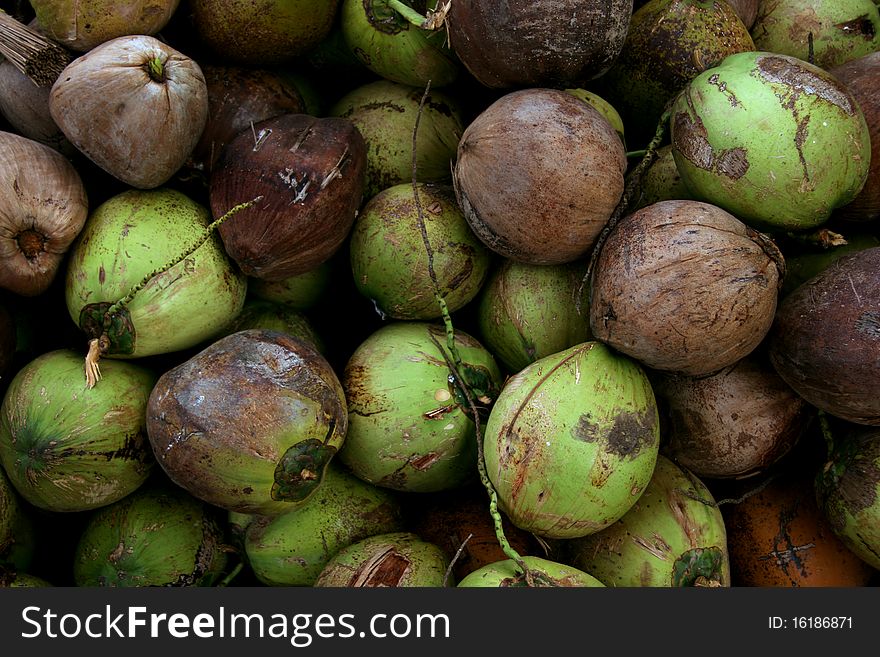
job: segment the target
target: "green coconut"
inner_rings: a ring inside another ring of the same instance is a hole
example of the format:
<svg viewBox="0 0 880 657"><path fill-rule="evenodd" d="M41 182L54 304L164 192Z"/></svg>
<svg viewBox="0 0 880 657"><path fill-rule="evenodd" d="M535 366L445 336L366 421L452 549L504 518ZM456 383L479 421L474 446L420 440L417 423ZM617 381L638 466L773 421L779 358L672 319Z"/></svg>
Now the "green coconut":
<svg viewBox="0 0 880 657"><path fill-rule="evenodd" d="M365 67L385 79L408 85L424 87L429 81L433 87L441 87L456 81L460 67L448 44L445 30L421 28L423 21L415 10L436 10L439 0L430 0L413 3L413 10L404 16L395 7L397 3L386 0L342 0L340 8L341 29L347 44L355 56Z"/></svg>
<svg viewBox="0 0 880 657"><path fill-rule="evenodd" d="M348 433L339 457L358 477L378 486L409 492L430 492L454 488L473 482L477 475L477 448L475 426L467 399L451 374L445 358L449 357L444 328L421 322L395 322L380 328L359 345L346 364L342 377L348 408ZM476 404L485 407L491 403L501 385L501 374L491 354L472 337L456 330L454 343L462 361L457 369L470 383Z"/></svg>
<svg viewBox="0 0 880 657"><path fill-rule="evenodd" d="M535 265L504 259L493 271L480 293L476 311L480 337L483 343L496 358L501 361L510 373L515 373L537 360L589 340L591 336L586 309L580 312L578 301L586 268L585 263L558 265Z"/></svg>
<svg viewBox="0 0 880 657"><path fill-rule="evenodd" d="M152 484L115 503L92 512L75 548L72 575L77 586L87 587L208 586L217 583L223 575L228 562L222 520L216 509L204 504L178 488L163 483Z"/></svg>
<svg viewBox="0 0 880 657"><path fill-rule="evenodd" d="M253 277L248 279L247 290L252 297L267 301L284 304L296 310L303 311L308 310L317 305L329 288L333 268L330 259L307 272L277 281L269 281Z"/></svg>
<svg viewBox="0 0 880 657"><path fill-rule="evenodd" d="M670 200L693 200L694 196L687 187L678 171L674 157L671 144L667 144L657 149L655 159L645 172L641 179L638 190L638 197L632 207L632 212L661 201Z"/></svg>
<svg viewBox="0 0 880 657"><path fill-rule="evenodd" d="M0 588L6 587L11 588L34 588L51 587L53 584L41 577L22 572L12 571L5 571L0 568Z"/></svg>
<svg viewBox="0 0 880 657"><path fill-rule="evenodd" d="M532 586L589 587L605 587L603 583L588 573L568 565L533 556L523 556L522 560L529 570L532 577ZM483 566L469 574L459 581L457 586L461 588L476 587L494 588L499 587L519 587L531 585L515 561L508 559Z"/></svg>
<svg viewBox="0 0 880 657"><path fill-rule="evenodd" d="M371 485L353 476L335 463L331 463L322 484L314 495L300 508L274 516L258 516L247 525L244 544L248 564L259 581L270 586L312 586L329 559L345 546L373 535L402 530L401 505L391 492Z"/></svg>
<svg viewBox="0 0 880 657"><path fill-rule="evenodd" d="M756 47L760 50L793 56L806 61L812 53L812 62L825 70L880 50L880 11L873 0L776 0L772 2L762 2L751 30Z"/></svg>
<svg viewBox="0 0 880 657"><path fill-rule="evenodd" d="M459 310L476 296L486 279L490 263L490 252L472 231L457 203L451 185L417 184L417 198L411 183L401 183L380 192L367 202L358 216L349 240L350 259L355 286L361 294L372 300L381 314L394 319L413 320L429 320L441 318L442 310L434 291L430 262L441 294L450 313ZM420 232L421 224L425 228L425 236ZM431 247L426 248L424 236ZM432 254L429 262L427 248Z"/></svg>
<svg viewBox="0 0 880 657"><path fill-rule="evenodd" d="M3 469L0 467L0 570L6 568L15 571L25 571L29 569L33 561L33 555L36 545L33 519L21 501L19 495L8 479Z"/></svg>
<svg viewBox="0 0 880 657"><path fill-rule="evenodd" d="M596 93L582 88L564 89L568 93L591 105L601 113L615 129L620 137L621 141L625 143L625 129L622 118L613 105Z"/></svg>
<svg viewBox="0 0 880 657"><path fill-rule="evenodd" d="M605 75L597 81L600 92L609 102L620 108L631 142L643 147L653 136L667 103L692 79L730 54L756 50L748 30L729 3L710 0L651 0L633 13L620 55Z"/></svg>
<svg viewBox="0 0 880 657"><path fill-rule="evenodd" d="M380 80L359 86L343 96L330 109L330 115L350 119L362 134L367 144L367 185L363 196L368 199L383 190L397 184L413 180L413 135L425 89L384 80ZM454 97L441 91L431 90L426 99L419 119L416 143L416 174L418 182L448 182L451 178L450 162L454 159L463 128L462 111L459 103Z"/></svg>
<svg viewBox="0 0 880 657"><path fill-rule="evenodd" d="M393 532L371 536L340 549L327 563L315 581L314 587L388 587L393 588L416 587L443 587L449 560L446 554L435 544L424 541L414 534L407 532Z"/></svg>
<svg viewBox="0 0 880 657"><path fill-rule="evenodd" d="M658 411L651 386L641 365L598 342L586 342L534 362L506 382L494 405L485 428L484 449L487 474L497 493L500 507L516 526L546 538L570 539L598 532L618 520L637 502L651 479L660 447Z"/></svg>
<svg viewBox="0 0 880 657"><path fill-rule="evenodd" d="M807 230L827 222L833 210L852 201L864 185L870 165L870 138L864 115L851 94L831 74L804 61L788 56L765 52L745 52L732 55L692 80L672 105L671 134L674 158L680 175L695 197L723 208L748 224L768 231Z"/></svg>
<svg viewBox="0 0 880 657"><path fill-rule="evenodd" d="M192 347L215 336L242 310L247 290L247 280L227 256L219 236L205 232L211 217L208 208L173 189L129 190L109 198L91 213L69 256L65 293L68 313L90 339L99 341L102 355L117 358L133 358L168 353ZM184 260L168 266L185 255Z"/></svg>
<svg viewBox="0 0 880 657"><path fill-rule="evenodd" d="M35 506L50 511L84 511L107 505L129 495L145 481L155 464L146 433L144 410L157 375L137 363L111 360L104 364L104 386L88 388L83 376L82 355L64 348L41 355L23 367L11 381L0 406L0 461L12 483L23 498Z"/></svg>
<svg viewBox="0 0 880 657"><path fill-rule="evenodd" d="M266 329L283 332L310 343L319 352L323 353L325 348L324 341L317 332L309 318L303 313L283 304L256 299L249 299L245 303L243 308L230 325L224 330L223 335L228 335L245 329Z"/></svg>
<svg viewBox="0 0 880 657"><path fill-rule="evenodd" d="M726 529L721 513L711 493L699 479L660 454L650 482L641 497L623 517L602 531L566 542L566 562L593 575L608 586L637 587L730 586L730 571Z"/></svg>
<svg viewBox="0 0 880 657"><path fill-rule="evenodd" d="M245 329L219 339L185 361L162 374L151 392L146 411L147 434L158 461L170 479L199 499L229 511L275 515L300 506L319 487L327 466L345 440L348 419L343 389L328 361L311 344L286 333L264 329Z"/></svg>
<svg viewBox="0 0 880 657"><path fill-rule="evenodd" d="M836 439L825 464L815 478L815 487L820 509L829 522L834 532L851 551L875 569L880 569L880 428L861 428L852 430Z"/></svg>

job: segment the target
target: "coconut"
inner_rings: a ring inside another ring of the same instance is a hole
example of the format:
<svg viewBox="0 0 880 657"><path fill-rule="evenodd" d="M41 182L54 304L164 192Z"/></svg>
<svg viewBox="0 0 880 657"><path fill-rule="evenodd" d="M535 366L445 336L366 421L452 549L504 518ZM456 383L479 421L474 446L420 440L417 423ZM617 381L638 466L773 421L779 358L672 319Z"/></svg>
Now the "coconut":
<svg viewBox="0 0 880 657"><path fill-rule="evenodd" d="M663 417L666 421L664 454L700 478L743 478L760 474L787 455L803 436L815 415L814 409L781 379L764 354L753 354L709 376L689 376L657 372L649 374Z"/></svg>
<svg viewBox="0 0 880 657"><path fill-rule="evenodd" d="M760 0L726 0L727 3L731 5L747 29L751 30L757 16Z"/></svg>
<svg viewBox="0 0 880 657"><path fill-rule="evenodd" d="M588 317L580 309L581 288L586 268L584 262L559 265L532 265L505 259L498 263L480 293L476 311L480 340L510 373L517 373L532 362L591 339Z"/></svg>
<svg viewBox="0 0 880 657"><path fill-rule="evenodd" d="M484 435L484 449L487 474L498 495L499 506L516 526L543 537L566 539L592 534L615 522L637 502L651 478L659 449L658 411L648 378L638 364L597 342L587 342L534 362L507 381L490 412Z"/></svg>
<svg viewBox="0 0 880 657"><path fill-rule="evenodd" d="M72 3L66 0L30 0L40 27L49 38L74 51L85 52L113 38L129 35L155 35L161 31L178 8L179 0L133 0L121 4L112 0L87 0Z"/></svg>
<svg viewBox="0 0 880 657"><path fill-rule="evenodd" d="M449 560L441 549L435 545L422 540L417 535L407 532L393 532L368 537L344 547L329 560L315 582L314 587L343 587L347 588L378 587L404 588L409 587L443 587Z"/></svg>
<svg viewBox="0 0 880 657"><path fill-rule="evenodd" d="M54 585L43 578L27 573L12 571L5 571L0 568L0 588L5 587L15 588L24 587L30 588L39 587L50 587Z"/></svg>
<svg viewBox="0 0 880 657"><path fill-rule="evenodd" d="M613 105L597 94L591 91L581 88L564 89L568 93L591 105L601 113L615 129L620 137L622 142L625 144L625 131L622 118Z"/></svg>
<svg viewBox="0 0 880 657"><path fill-rule="evenodd" d="M206 123L208 112L207 87L202 71L194 60L155 38L144 34L119 37L103 43L71 62L52 86L49 101L50 114L70 142L103 170L131 187L148 190L163 185L181 168L197 143Z"/></svg>
<svg viewBox="0 0 880 657"><path fill-rule="evenodd" d="M805 400L827 413L857 424L880 425L880 395L877 390L880 379L880 246L841 256L823 271L794 290L781 303L768 339L769 356L773 365L782 378Z"/></svg>
<svg viewBox="0 0 880 657"><path fill-rule="evenodd" d="M828 460L816 476L815 487L819 507L835 533L848 548L860 558L875 569L880 569L880 465L880 430L875 428L853 427L836 438L828 456Z"/></svg>
<svg viewBox="0 0 880 657"><path fill-rule="evenodd" d="M531 2L510 4L505 0L454 0L446 20L451 47L473 76L483 85L493 88L571 86L603 75L621 51L632 14L633 0L535 0Z"/></svg>
<svg viewBox="0 0 880 657"><path fill-rule="evenodd" d="M402 530L400 503L390 492L371 485L353 476L332 461L327 470L323 483L302 507L272 517L258 516L247 525L244 541L247 562L259 581L270 586L312 586L326 564L340 549L370 536Z"/></svg>
<svg viewBox="0 0 880 657"><path fill-rule="evenodd" d="M209 175L226 144L242 131L250 130L255 123L286 113L304 113L305 104L296 86L278 73L269 70L209 64L202 67L207 87L208 109L208 118L204 129L188 160L188 165Z"/></svg>
<svg viewBox="0 0 880 657"><path fill-rule="evenodd" d="M0 574L4 569L16 572L29 570L33 562L36 545L35 525L32 516L2 468L0 468Z"/></svg>
<svg viewBox="0 0 880 657"><path fill-rule="evenodd" d="M310 270L278 281L269 281L253 277L248 280L248 293L256 299L283 304L295 310L306 311L316 306L329 289L333 270L332 261L327 261Z"/></svg>
<svg viewBox="0 0 880 657"><path fill-rule="evenodd" d="M835 209L851 202L862 189L870 167L870 136L864 116L852 94L827 71L790 56L764 52L735 53L693 79L677 97L672 107L671 138L677 169L695 198L720 206L748 224L765 230L786 231L806 230L824 224Z"/></svg>
<svg viewBox="0 0 880 657"><path fill-rule="evenodd" d="M534 556L525 556L521 559L528 569L532 578L531 585L517 563L511 559L502 560L482 567L459 581L457 586L461 588L478 587L556 586L567 587L605 587L603 583L593 576L569 565Z"/></svg>
<svg viewBox="0 0 880 657"><path fill-rule="evenodd" d="M415 175L418 182L449 182L450 170L463 129L462 110L456 98L442 91L430 90L420 111L419 109L425 89L383 80L379 80L358 86L340 98L329 110L329 115L349 119L363 136L367 146L367 181L364 195L367 200L386 188L413 180L413 136L415 132Z"/></svg>
<svg viewBox="0 0 880 657"><path fill-rule="evenodd" d="M776 309L778 288L784 274L783 257L771 239L747 227L734 216L713 205L688 200L659 202L626 216L610 234L595 265L591 284L590 323L593 336L653 369L697 376L712 373L735 363L753 351L769 331Z"/></svg>
<svg viewBox="0 0 880 657"><path fill-rule="evenodd" d="M695 586L730 587L730 572L726 530L721 512L709 490L699 479L660 454L650 482L637 502L622 518L602 531L567 542L565 549L567 553L566 562L591 574L608 586L627 587L674 587Z"/></svg>
<svg viewBox="0 0 880 657"><path fill-rule="evenodd" d="M474 481L477 474L477 445L471 409L466 397L446 362L450 358L444 328L421 322L393 322L372 333L355 351L344 368L342 380L348 406L348 433L339 457L358 477L379 486L408 492L428 492L454 488ZM472 337L461 331L455 331L454 343L460 357L459 374L467 380L476 404L484 408L492 403L501 384L501 375L491 354Z"/></svg>
<svg viewBox="0 0 880 657"><path fill-rule="evenodd" d="M446 31L438 28L424 29L413 22L415 16L408 18L402 15L385 0L341 0L340 13L341 31L347 45L353 54L366 68L385 79L403 84L423 87L429 82L434 87L441 87L452 83L457 78L460 66L448 45ZM437 10L438 0L423 0L420 5L432 11Z"/></svg>
<svg viewBox="0 0 880 657"><path fill-rule="evenodd" d="M729 3L698 0L652 0L634 12L620 55L607 72L597 83L608 100L621 109L632 143L647 144L655 134L658 122L668 103L689 81L708 68L714 66L731 53L756 50L749 32Z"/></svg>
<svg viewBox="0 0 880 657"><path fill-rule="evenodd" d="M574 261L587 253L612 214L623 193L626 158L622 143L615 130L599 111L568 93L553 89L531 88L506 94L482 111L466 129L459 143L453 177L457 199L471 228L486 245L504 257L532 264L561 264Z"/></svg>
<svg viewBox="0 0 880 657"><path fill-rule="evenodd" d="M224 330L221 337L246 329L267 329L286 333L310 344L319 352L323 353L325 349L324 341L317 332L309 318L304 314L288 306L278 303L256 299L248 299L241 311L232 322Z"/></svg>
<svg viewBox="0 0 880 657"><path fill-rule="evenodd" d="M78 172L64 156L42 143L8 132L0 132L0 241L0 287L22 296L36 296L45 292L54 281L70 247L83 228L89 211L86 189Z"/></svg>
<svg viewBox="0 0 880 657"><path fill-rule="evenodd" d="M870 166L867 180L861 192L849 203L838 210L835 216L851 221L871 221L880 218L880 51L872 53L849 61L841 65L829 69L829 73L844 84L857 102L865 117L870 134L871 147Z"/></svg>
<svg viewBox="0 0 880 657"><path fill-rule="evenodd" d="M810 279L826 269L841 256L866 249L880 246L880 235L875 235L869 232L859 231L854 233L848 232L844 243L819 250L806 250L802 252L794 253L786 257L786 273L781 292L782 297L786 296Z"/></svg>
<svg viewBox="0 0 880 657"><path fill-rule="evenodd" d="M148 437L158 461L170 479L199 499L227 510L272 515L295 508L312 495L321 483L328 463L343 443L347 429L346 400L341 386L328 362L310 344L285 333L262 329L247 329L219 339L184 362L162 374L150 395L146 413Z"/></svg>
<svg viewBox="0 0 880 657"><path fill-rule="evenodd" d="M70 350L54 350L35 359L18 371L7 389L0 407L0 461L16 489L25 500L39 508L51 511L86 511L110 504L132 493L145 481L156 463L147 439L144 415L148 397L157 377L151 371L134 363L110 360L104 367L105 384L99 388L89 389L83 377L82 356Z"/></svg>
<svg viewBox="0 0 880 657"><path fill-rule="evenodd" d="M781 473L764 487L738 503L722 506L728 537L732 582L734 586L773 587L851 587L868 585L876 571L846 547L833 531L828 520L818 506L812 476L809 472L791 468Z"/></svg>
<svg viewBox="0 0 880 657"><path fill-rule="evenodd" d="M224 574L228 561L221 515L213 508L195 499L184 491L160 480L119 501L92 513L75 547L73 577L78 587L210 586L216 584Z"/></svg>
<svg viewBox="0 0 880 657"><path fill-rule="evenodd" d="M823 69L829 69L880 49L880 13L873 0L776 0L772 2L762 2L752 28L755 45L761 50L791 56L810 61Z"/></svg>
<svg viewBox="0 0 880 657"><path fill-rule="evenodd" d="M278 281L313 269L327 260L338 250L348 236L363 198L367 157L364 140L352 122L334 117L318 118L303 114L287 113L257 123L240 133L225 146L215 166L210 181L210 205L217 219L230 208L260 195L261 203L242 210L219 228L226 252L248 276Z"/></svg>
<svg viewBox="0 0 880 657"><path fill-rule="evenodd" d="M240 311L245 301L247 280L226 255L219 237L206 231L210 217L208 209L180 192L164 188L155 190L128 190L112 197L93 210L70 253L66 275L65 295L69 315L90 339L101 340L102 355L119 358L131 358L168 353L192 347L218 334Z"/></svg>
<svg viewBox="0 0 880 657"><path fill-rule="evenodd" d="M279 65L289 63L318 45L330 32L337 14L339 0L325 0L318 2L311 0L189 0L190 20L199 41L218 58L226 62L255 67Z"/></svg>
<svg viewBox="0 0 880 657"><path fill-rule="evenodd" d="M442 311L434 286L435 276L439 294L443 298L450 313L459 310L476 296L488 275L491 253L473 233L458 206L451 186L420 183L414 189L412 184L402 183L382 191L367 202L358 216L349 240L350 261L355 285L360 293L373 301L380 313L393 319L414 320L440 319ZM424 225L424 235L418 228Z"/></svg>
<svg viewBox="0 0 880 657"><path fill-rule="evenodd" d="M671 144L666 144L656 150L655 158L642 176L638 188L638 195L630 208L632 212L657 202L668 200L694 200L693 195L683 181L679 173L675 162Z"/></svg>

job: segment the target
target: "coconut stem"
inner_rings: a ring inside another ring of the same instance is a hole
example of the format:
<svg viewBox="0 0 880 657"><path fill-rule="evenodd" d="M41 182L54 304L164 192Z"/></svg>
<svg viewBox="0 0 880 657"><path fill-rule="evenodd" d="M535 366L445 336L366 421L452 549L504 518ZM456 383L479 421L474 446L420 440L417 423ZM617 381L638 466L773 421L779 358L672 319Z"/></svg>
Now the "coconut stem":
<svg viewBox="0 0 880 657"><path fill-rule="evenodd" d="M443 585L445 587L449 586L450 581L455 564L461 556L462 553L467 544L473 536L473 533L469 533L457 550L450 562L447 568L444 576Z"/></svg>
<svg viewBox="0 0 880 657"><path fill-rule="evenodd" d="M165 81L165 74L163 60L159 57L154 57L147 62L145 66L147 73L152 80L160 83Z"/></svg>
<svg viewBox="0 0 880 657"><path fill-rule="evenodd" d="M110 341L107 334L114 316L124 309L142 289L148 285L153 278L167 271L187 258L200 248L223 223L239 212L262 200L264 196L260 195L249 201L236 205L219 218L205 227L200 237L196 239L192 245L181 254L165 265L149 273L124 296L111 305L103 315L103 333L99 338L90 340L88 353L85 359L85 369L87 387L92 389L101 378L99 366L99 360L108 350L110 346Z"/></svg>
<svg viewBox="0 0 880 657"><path fill-rule="evenodd" d="M829 419L826 413L820 410L818 413L818 421L821 432L826 444L827 453L829 460L834 450L834 438Z"/></svg>
<svg viewBox="0 0 880 657"><path fill-rule="evenodd" d="M428 10L427 14L425 17L400 0L385 0L386 5L395 11L411 24L421 29L430 30L434 30L438 29L442 26L451 5L451 0L449 0L434 10Z"/></svg>

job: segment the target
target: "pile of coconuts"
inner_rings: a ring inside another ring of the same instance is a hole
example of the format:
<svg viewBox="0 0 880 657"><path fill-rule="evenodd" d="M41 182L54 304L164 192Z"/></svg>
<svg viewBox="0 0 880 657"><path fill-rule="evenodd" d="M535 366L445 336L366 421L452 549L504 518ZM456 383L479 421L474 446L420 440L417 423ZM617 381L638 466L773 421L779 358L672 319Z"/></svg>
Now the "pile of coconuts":
<svg viewBox="0 0 880 657"><path fill-rule="evenodd" d="M67 50L70 62L51 85L39 86L9 61L0 63L0 586L597 587L873 586L880 582L880 16L873 0L621 0L605 1L396 0L135 2L30 0L13 13Z"/></svg>

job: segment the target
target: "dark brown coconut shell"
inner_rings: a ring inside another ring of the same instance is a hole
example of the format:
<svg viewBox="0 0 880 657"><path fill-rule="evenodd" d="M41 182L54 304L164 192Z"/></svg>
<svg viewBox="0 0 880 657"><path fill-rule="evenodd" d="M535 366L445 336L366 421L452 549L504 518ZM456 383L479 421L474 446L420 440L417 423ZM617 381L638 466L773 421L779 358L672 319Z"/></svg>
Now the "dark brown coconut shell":
<svg viewBox="0 0 880 657"><path fill-rule="evenodd" d="M732 7L747 29L751 29L756 19L760 0L726 0L728 4Z"/></svg>
<svg viewBox="0 0 880 657"><path fill-rule="evenodd" d="M753 351L769 331L776 309L778 289L784 270L782 255L771 240L716 206L692 200L661 201L626 216L609 235L593 270L590 305L590 323L593 336L653 369L697 376L712 373L733 364Z"/></svg>
<svg viewBox="0 0 880 657"><path fill-rule="evenodd" d="M763 355L752 354L712 376L698 377L655 372L649 374L665 426L663 453L701 478L742 478L759 474L788 454L807 429L814 414L814 409L795 393L778 375Z"/></svg>
<svg viewBox="0 0 880 657"><path fill-rule="evenodd" d="M207 86L208 100L208 120L200 139L190 158L190 166L209 174L226 143L253 124L286 113L305 113L305 104L296 87L278 74L268 70L210 64L202 67Z"/></svg>
<svg viewBox="0 0 880 657"><path fill-rule="evenodd" d="M623 145L615 129L596 109L570 94L554 89L533 88L507 93L483 111L466 129L459 143L453 177L456 196L468 222L476 234L489 248L510 259L531 264L561 264L573 261L586 254L607 222L622 195L627 164Z"/></svg>
<svg viewBox="0 0 880 657"><path fill-rule="evenodd" d="M869 173L863 188L853 201L838 210L837 217L853 221L868 221L880 218L880 52L875 52L843 64L828 71L844 84L856 100L864 115L868 126L871 142L871 159Z"/></svg>
<svg viewBox="0 0 880 657"><path fill-rule="evenodd" d="M803 398L825 412L857 424L880 426L880 246L841 256L823 271L794 290L781 303L768 339L770 359L780 376Z"/></svg>
<svg viewBox="0 0 880 657"><path fill-rule="evenodd" d="M216 219L235 206L263 196L258 203L237 213L219 228L221 237L229 255L247 275L270 281L278 281L312 270L330 258L347 238L362 200L366 177L366 147L362 136L350 120L335 117L319 118L303 114L283 114L256 124L240 133L223 149L210 181L210 207Z"/></svg>
<svg viewBox="0 0 880 657"><path fill-rule="evenodd" d="M451 48L475 78L489 88L504 88L544 86L571 86L599 76L606 72L622 48L633 9L633 0L538 0L510 3L505 0L454 0L446 20Z"/></svg>

